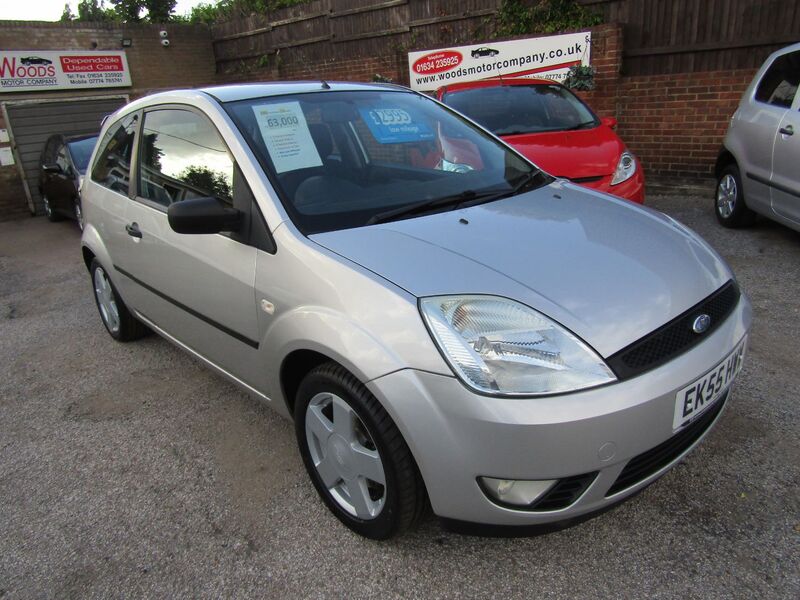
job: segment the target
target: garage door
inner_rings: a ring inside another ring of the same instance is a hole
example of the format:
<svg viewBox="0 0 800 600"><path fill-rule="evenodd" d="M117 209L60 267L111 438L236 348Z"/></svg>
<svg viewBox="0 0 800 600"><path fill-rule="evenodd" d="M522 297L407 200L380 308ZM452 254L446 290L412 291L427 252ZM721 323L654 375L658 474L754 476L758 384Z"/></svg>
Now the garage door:
<svg viewBox="0 0 800 600"><path fill-rule="evenodd" d="M7 113L23 171L37 214L43 214L43 207L38 187L41 152L47 139L54 134L75 135L99 133L102 119L124 104L127 99L120 97L109 98L86 100L72 100L53 102L6 104Z"/></svg>

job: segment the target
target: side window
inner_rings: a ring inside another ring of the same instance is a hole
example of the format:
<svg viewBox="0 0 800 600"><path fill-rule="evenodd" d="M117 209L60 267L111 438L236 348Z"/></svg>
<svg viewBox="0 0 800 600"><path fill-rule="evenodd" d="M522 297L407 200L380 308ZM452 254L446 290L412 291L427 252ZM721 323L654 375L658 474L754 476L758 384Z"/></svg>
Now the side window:
<svg viewBox="0 0 800 600"><path fill-rule="evenodd" d="M800 82L800 52L793 52L777 58L769 68L760 82L756 92L756 100L785 108L790 108Z"/></svg>
<svg viewBox="0 0 800 600"><path fill-rule="evenodd" d="M67 157L66 148L64 144L59 145L55 154L55 163L60 166L63 172L67 174L69 167L69 161Z"/></svg>
<svg viewBox="0 0 800 600"><path fill-rule="evenodd" d="M130 167L137 119L137 115L131 115L112 125L100 143L101 150L98 155L92 170L92 180L105 187L122 194L127 195L129 191L130 173Z"/></svg>
<svg viewBox="0 0 800 600"><path fill-rule="evenodd" d="M139 195L164 206L190 198L215 197L232 205L234 161L219 134L209 119L191 111L176 109L162 109L145 113L140 154Z"/></svg>

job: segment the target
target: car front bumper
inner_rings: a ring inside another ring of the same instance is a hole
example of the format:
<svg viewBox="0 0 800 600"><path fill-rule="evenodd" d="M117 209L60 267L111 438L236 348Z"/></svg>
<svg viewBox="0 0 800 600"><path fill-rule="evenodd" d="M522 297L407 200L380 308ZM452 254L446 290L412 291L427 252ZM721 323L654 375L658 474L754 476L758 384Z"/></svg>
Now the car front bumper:
<svg viewBox="0 0 800 600"><path fill-rule="evenodd" d="M707 434L721 413L720 409L698 436L675 450L668 463L613 494L609 492L627 465L633 459L673 439L673 416L677 392L710 370L738 346L750 328L752 309L744 294L735 309L718 329L700 344L662 366L628 380L582 392L565 395L528 399L491 397L475 394L454 377L406 369L373 380L367 384L397 423L420 468L434 512L444 518L491 525L535 525L570 519L608 507L648 485L675 465ZM525 480L561 479L596 473L590 485L574 502L559 510L533 511L502 506L489 499L477 482L479 477ZM703 414L717 409L716 403Z"/></svg>

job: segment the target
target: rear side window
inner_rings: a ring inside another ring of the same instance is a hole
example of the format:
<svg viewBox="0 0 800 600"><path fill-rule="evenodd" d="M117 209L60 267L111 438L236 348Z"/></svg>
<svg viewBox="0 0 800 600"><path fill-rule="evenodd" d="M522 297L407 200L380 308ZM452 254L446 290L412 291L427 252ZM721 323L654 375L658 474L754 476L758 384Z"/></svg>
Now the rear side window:
<svg viewBox="0 0 800 600"><path fill-rule="evenodd" d="M130 167L137 119L137 115L131 115L112 125L101 142L100 151L93 167L91 177L93 181L121 194L127 195L129 191L130 177Z"/></svg>
<svg viewBox="0 0 800 600"><path fill-rule="evenodd" d="M777 58L769 68L760 82L756 92L756 100L785 108L790 108L794 99L800 80L800 52L793 52Z"/></svg>
<svg viewBox="0 0 800 600"><path fill-rule="evenodd" d="M234 162L225 144L214 126L206 117L191 111L175 109L164 109L145 113L140 154L140 175L138 192L140 196L164 206L187 199L205 197L215 197L227 203L232 204Z"/></svg>

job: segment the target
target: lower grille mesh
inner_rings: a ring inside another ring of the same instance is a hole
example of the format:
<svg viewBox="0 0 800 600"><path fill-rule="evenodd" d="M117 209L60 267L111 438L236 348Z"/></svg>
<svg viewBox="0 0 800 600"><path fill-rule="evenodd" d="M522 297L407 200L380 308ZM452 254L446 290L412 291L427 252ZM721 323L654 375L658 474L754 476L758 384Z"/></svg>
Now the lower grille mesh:
<svg viewBox="0 0 800 600"><path fill-rule="evenodd" d="M719 414L727 400L728 392L724 397L717 401L715 405L702 414L693 422L658 446L631 459L627 464L606 494L607 497L630 487L647 478L672 462L704 434Z"/></svg>
<svg viewBox="0 0 800 600"><path fill-rule="evenodd" d="M568 507L580 498L580 497L596 478L598 472L594 472L561 479L549 490L530 507L530 510L537 511L546 511L559 510Z"/></svg>

